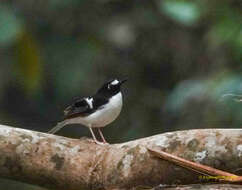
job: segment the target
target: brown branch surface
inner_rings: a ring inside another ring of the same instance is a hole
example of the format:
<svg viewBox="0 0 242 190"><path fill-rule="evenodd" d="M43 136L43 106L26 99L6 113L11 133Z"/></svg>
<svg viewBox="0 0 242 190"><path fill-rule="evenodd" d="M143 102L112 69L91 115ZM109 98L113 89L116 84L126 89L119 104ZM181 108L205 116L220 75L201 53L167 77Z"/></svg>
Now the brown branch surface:
<svg viewBox="0 0 242 190"><path fill-rule="evenodd" d="M128 188L140 186L151 187L161 184L182 184L201 183L200 175L153 156L149 152L145 147L153 147L192 161L198 162L213 167L236 174L235 171L242 167L242 130L238 129L212 129L180 131L167 133L162 134L125 143L101 146L95 144L91 141L87 139L73 139L37 132L0 125L0 176L42 186L58 189L64 189L75 190L84 188L87 189L97 189Z"/></svg>

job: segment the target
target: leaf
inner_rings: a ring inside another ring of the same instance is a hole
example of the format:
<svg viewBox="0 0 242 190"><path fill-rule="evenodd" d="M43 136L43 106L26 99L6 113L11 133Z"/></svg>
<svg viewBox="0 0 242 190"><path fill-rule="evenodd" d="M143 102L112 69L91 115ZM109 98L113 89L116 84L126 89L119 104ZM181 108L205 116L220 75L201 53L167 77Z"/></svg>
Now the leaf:
<svg viewBox="0 0 242 190"><path fill-rule="evenodd" d="M0 6L0 44L1 46L5 46L15 42L18 36L21 32L22 28L20 20L16 18L13 12L8 9L4 7Z"/></svg>
<svg viewBox="0 0 242 190"><path fill-rule="evenodd" d="M196 23L200 16L200 11L198 7L194 2L180 1L160 1L160 10L166 14L168 16L176 21L189 26L194 24L195 23Z"/></svg>
<svg viewBox="0 0 242 190"><path fill-rule="evenodd" d="M42 74L42 67L40 59L39 50L38 46L36 42L29 32L23 32L21 36L19 37L18 42L16 47L17 67L17 72L18 76L17 76L26 91L26 92L31 93L39 90L40 89Z"/></svg>

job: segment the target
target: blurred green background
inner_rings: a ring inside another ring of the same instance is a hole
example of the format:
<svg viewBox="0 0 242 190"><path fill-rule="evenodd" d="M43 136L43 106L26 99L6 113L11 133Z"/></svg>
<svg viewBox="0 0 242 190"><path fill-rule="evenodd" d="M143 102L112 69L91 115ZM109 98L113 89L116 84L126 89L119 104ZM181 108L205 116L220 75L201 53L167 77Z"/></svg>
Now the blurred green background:
<svg viewBox="0 0 242 190"><path fill-rule="evenodd" d="M133 0L129 1L113 0L60 0L33 1L25 0L0 1L0 118L2 124L45 132L63 118L63 109L77 97L91 95L108 79L128 77L128 82L123 86L124 100L124 107L119 118L103 130L108 142L117 143L174 130L201 128L240 128L242 123L242 103L230 96L222 97L225 93L242 94L242 8L240 0L205 0L201 1L163 0ZM63 129L57 134L69 137L78 138L84 136L91 136L87 128L74 125ZM13 190L38 189L40 188L2 179L0 183L0 189Z"/></svg>

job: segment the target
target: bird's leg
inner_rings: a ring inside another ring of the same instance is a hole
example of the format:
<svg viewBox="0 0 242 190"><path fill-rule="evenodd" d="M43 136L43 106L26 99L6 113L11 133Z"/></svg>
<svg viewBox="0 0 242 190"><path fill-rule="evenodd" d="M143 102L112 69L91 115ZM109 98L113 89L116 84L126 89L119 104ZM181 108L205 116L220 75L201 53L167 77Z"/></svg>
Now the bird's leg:
<svg viewBox="0 0 242 190"><path fill-rule="evenodd" d="M104 137L100 128L98 128L98 131L102 139L103 143L108 144Z"/></svg>
<svg viewBox="0 0 242 190"><path fill-rule="evenodd" d="M89 127L89 129L92 135L93 139L96 144L103 145L105 143L100 142L97 140L91 127Z"/></svg>
<svg viewBox="0 0 242 190"><path fill-rule="evenodd" d="M89 129L92 135L94 141L97 142L97 140L91 127L89 127Z"/></svg>

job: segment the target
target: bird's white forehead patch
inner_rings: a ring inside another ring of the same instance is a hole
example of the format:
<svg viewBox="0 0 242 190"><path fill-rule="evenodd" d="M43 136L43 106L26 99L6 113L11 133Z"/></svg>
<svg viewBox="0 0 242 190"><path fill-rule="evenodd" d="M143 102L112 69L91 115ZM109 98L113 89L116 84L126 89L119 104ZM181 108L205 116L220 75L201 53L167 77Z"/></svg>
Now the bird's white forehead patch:
<svg viewBox="0 0 242 190"><path fill-rule="evenodd" d="M86 100L91 109L93 108L93 98L86 98Z"/></svg>
<svg viewBox="0 0 242 190"><path fill-rule="evenodd" d="M119 83L119 81L115 79L115 80L110 83L113 85L115 85Z"/></svg>

